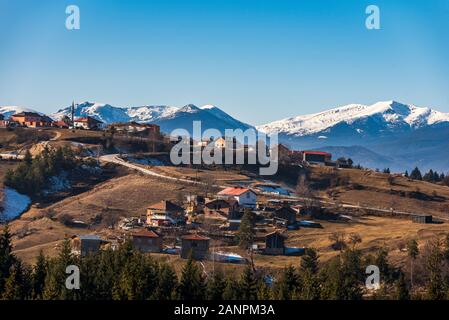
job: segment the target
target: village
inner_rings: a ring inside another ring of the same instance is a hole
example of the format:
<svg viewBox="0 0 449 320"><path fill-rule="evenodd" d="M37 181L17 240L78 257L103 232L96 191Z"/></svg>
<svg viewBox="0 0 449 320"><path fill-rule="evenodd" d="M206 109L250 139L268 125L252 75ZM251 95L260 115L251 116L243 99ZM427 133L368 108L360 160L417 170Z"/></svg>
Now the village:
<svg viewBox="0 0 449 320"><path fill-rule="evenodd" d="M171 145L170 139L162 133L158 125L149 123L143 124L134 122L106 124L90 116L75 118L73 107L72 114L56 121L39 113L21 112L1 120L0 125L10 130L21 128L28 130L54 130L59 136L77 131L107 134L117 140L127 139L151 142L150 160L139 160L138 154L128 153L97 157L101 161L116 157L115 164L125 165L130 169L149 170L164 179L173 179L183 183L211 187L201 191L188 191L181 195L146 204L146 211L125 213L117 222L102 230L91 230L90 225L82 220L72 219L68 225L84 232L65 235L70 241L73 254L84 256L109 248L114 250L129 241L136 251L164 256L177 256L184 260L190 257L196 260L236 264L253 263L253 257L274 256L293 257L303 255L308 246L287 243L292 233L296 239L304 230L321 230L326 223L351 222L351 214L361 210L355 206L341 206L303 190L300 197L294 187L288 184L261 179L256 175L249 173L249 180L232 180L219 184L215 181L202 180L195 176L179 179L172 176L169 163L160 166L164 153ZM342 158L333 161L331 153L314 150L292 150L284 144L278 144L277 149L280 163L292 172L297 173L320 167L328 171L349 169L353 167L352 159ZM434 218L429 214L418 214L373 208L373 214L404 218L414 222L426 224L443 221ZM204 149L209 145L221 149L226 149L226 137L190 142ZM11 152L19 160L23 160L24 155ZM252 147L244 145L245 152L250 152ZM1 159L10 160L4 152ZM234 143L233 147L235 152L238 144Z"/></svg>

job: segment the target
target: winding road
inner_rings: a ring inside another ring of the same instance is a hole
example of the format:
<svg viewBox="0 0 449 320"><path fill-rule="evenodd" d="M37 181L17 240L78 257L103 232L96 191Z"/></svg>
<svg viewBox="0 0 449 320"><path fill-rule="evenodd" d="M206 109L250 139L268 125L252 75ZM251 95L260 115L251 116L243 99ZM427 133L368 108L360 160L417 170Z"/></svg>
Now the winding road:
<svg viewBox="0 0 449 320"><path fill-rule="evenodd" d="M163 179L197 185L205 185L205 183L181 178L177 178L158 173L149 169L140 167L140 166L130 163L120 158L118 154L111 154L109 155L104 155L99 158L100 161L118 164L140 172L144 174L156 177ZM348 204L340 204L344 208L349 208L373 211L381 213L390 213L409 216L418 214L416 213L384 209L379 208L356 205ZM292 200L306 201L313 199L308 198L293 196L282 196L281 199ZM334 205L337 203L330 201L318 200L322 204ZM214 185L214 187L225 188L229 186L218 185ZM445 221L449 221L449 218L439 217L437 218ZM273 196L273 194L267 193L261 193L263 194Z"/></svg>

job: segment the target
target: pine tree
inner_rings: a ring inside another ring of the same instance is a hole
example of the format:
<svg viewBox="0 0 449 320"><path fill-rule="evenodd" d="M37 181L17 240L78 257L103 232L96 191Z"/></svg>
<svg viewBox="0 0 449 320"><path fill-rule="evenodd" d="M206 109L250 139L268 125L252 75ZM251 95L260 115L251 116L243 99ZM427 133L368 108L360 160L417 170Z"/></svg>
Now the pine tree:
<svg viewBox="0 0 449 320"><path fill-rule="evenodd" d="M292 300L298 289L299 281L298 276L295 269L292 265L288 265L283 271L280 279L277 285L276 291L277 295L277 299L284 300Z"/></svg>
<svg viewBox="0 0 449 320"><path fill-rule="evenodd" d="M226 280L226 284L225 289L223 293L223 299L226 300L235 300L240 299L240 289L237 283L233 279L229 278Z"/></svg>
<svg viewBox="0 0 449 320"><path fill-rule="evenodd" d="M406 170L404 174L405 175L403 176L408 178L409 176L408 170Z"/></svg>
<svg viewBox="0 0 449 320"><path fill-rule="evenodd" d="M306 250L305 255L302 257L300 267L300 298L304 300L313 300L319 298L319 289L317 276L318 268L318 256L316 250L310 248Z"/></svg>
<svg viewBox="0 0 449 320"><path fill-rule="evenodd" d="M419 169L417 168L419 167L415 167L415 170L414 168L410 175L410 178L416 180L422 180L422 175Z"/></svg>
<svg viewBox="0 0 449 320"><path fill-rule="evenodd" d="M212 300L219 300L223 299L223 295L226 287L226 282L222 272L219 271L214 273L213 277L210 279L208 279L207 286L207 299Z"/></svg>
<svg viewBox="0 0 449 320"><path fill-rule="evenodd" d="M255 275L250 265L246 266L240 279L239 284L241 299L246 300L253 300L257 299L257 281L255 277Z"/></svg>
<svg viewBox="0 0 449 320"><path fill-rule="evenodd" d="M446 289L443 281L442 274L442 267L443 255L440 244L439 240L437 240L429 244L429 253L426 260L426 268L429 273L429 280L427 284L427 295L430 300L443 300L446 296Z"/></svg>
<svg viewBox="0 0 449 320"><path fill-rule="evenodd" d="M32 274L32 283L33 295L33 299L42 299L44 287L45 285L45 279L47 275L47 261L42 251L40 251Z"/></svg>
<svg viewBox="0 0 449 320"><path fill-rule="evenodd" d="M61 250L56 258L49 262L48 269L48 274L45 280L43 295L44 300L58 300L75 299L77 294L78 294L77 290L70 290L66 288L66 277L67 279L66 268L70 265L78 265L74 257L72 256L71 251L69 240L66 239L62 244Z"/></svg>
<svg viewBox="0 0 449 320"><path fill-rule="evenodd" d="M175 272L172 267L164 263L160 269L160 277L156 293L155 299L160 300L170 300L174 294L178 281L177 276Z"/></svg>
<svg viewBox="0 0 449 320"><path fill-rule="evenodd" d="M410 300L410 295L409 290L407 286L407 284L405 280L405 275L401 272L398 279L395 283L395 289L394 298L397 300Z"/></svg>
<svg viewBox="0 0 449 320"><path fill-rule="evenodd" d="M16 260L11 270L9 277L6 279L4 291L2 297L5 300L24 300L29 297L29 276L27 272L24 268L20 260Z"/></svg>
<svg viewBox="0 0 449 320"><path fill-rule="evenodd" d="M0 234L0 296L3 291L5 285L5 281L10 275L10 270L16 260L15 256L12 253L11 235L9 232L8 226L6 225L3 230L2 234Z"/></svg>
<svg viewBox="0 0 449 320"><path fill-rule="evenodd" d="M205 288L204 279L199 268L197 263L193 261L191 254L189 258L182 270L180 282L178 289L179 295L181 300L200 300L204 298Z"/></svg>

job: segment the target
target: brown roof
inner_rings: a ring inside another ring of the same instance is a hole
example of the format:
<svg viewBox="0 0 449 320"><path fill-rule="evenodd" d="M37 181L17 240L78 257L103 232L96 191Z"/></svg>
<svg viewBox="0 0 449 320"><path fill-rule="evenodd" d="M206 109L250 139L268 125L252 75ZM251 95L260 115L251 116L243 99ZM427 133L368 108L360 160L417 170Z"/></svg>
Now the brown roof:
<svg viewBox="0 0 449 320"><path fill-rule="evenodd" d="M184 209L181 207L175 204L170 201L163 200L163 201L153 204L148 207L148 209L156 210L160 210L170 212L184 212Z"/></svg>
<svg viewBox="0 0 449 320"><path fill-rule="evenodd" d="M190 240L203 241L210 240L210 238L198 235L199 234L191 234L180 237L184 240Z"/></svg>
<svg viewBox="0 0 449 320"><path fill-rule="evenodd" d="M136 232L131 233L131 236L136 237L156 238L158 238L161 236L154 231L145 229L143 229Z"/></svg>

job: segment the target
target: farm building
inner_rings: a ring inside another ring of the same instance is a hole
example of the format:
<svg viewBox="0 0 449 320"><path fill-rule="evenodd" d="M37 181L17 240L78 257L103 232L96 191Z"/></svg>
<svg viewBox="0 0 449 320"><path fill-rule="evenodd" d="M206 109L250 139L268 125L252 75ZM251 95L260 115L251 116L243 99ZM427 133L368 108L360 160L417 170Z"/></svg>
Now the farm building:
<svg viewBox="0 0 449 320"><path fill-rule="evenodd" d="M169 201L164 201L159 202L151 205L147 208L147 224L151 226L174 225L184 224L186 221L185 210L181 207Z"/></svg>
<svg viewBox="0 0 449 320"><path fill-rule="evenodd" d="M266 245L264 253L266 254L273 255L283 255L285 251L285 246L284 241L285 243L286 236L279 232L279 231L275 231L271 233L270 233L265 236L265 243Z"/></svg>
<svg viewBox="0 0 449 320"><path fill-rule="evenodd" d="M182 242L181 249L181 258L185 259L189 258L189 255L192 254L192 258L196 260L203 260L208 256L209 252L209 246L210 238L198 235L199 234L189 234L191 235L186 235L180 238Z"/></svg>
<svg viewBox="0 0 449 320"><path fill-rule="evenodd" d="M86 116L88 117L77 118L79 119L74 120L74 127L88 130L92 130L101 129L105 126L103 122L92 117Z"/></svg>
<svg viewBox="0 0 449 320"><path fill-rule="evenodd" d="M107 241L103 240L97 235L75 235L71 237L71 241L72 253L83 256L85 256L91 253L95 253L99 251L101 247L108 243Z"/></svg>
<svg viewBox="0 0 449 320"><path fill-rule="evenodd" d="M207 201L205 204L204 209L204 213L207 214L212 214L217 213L222 215L228 218L228 219L232 219L239 216L239 206L237 200L233 199L213 199L215 200Z"/></svg>
<svg viewBox="0 0 449 320"><path fill-rule="evenodd" d="M247 207L254 208L256 207L257 197L256 193L250 189L249 188L237 187L228 187L221 191L217 194L217 197L223 199L233 199L237 200L239 205L243 207Z"/></svg>
<svg viewBox="0 0 449 320"><path fill-rule="evenodd" d="M53 120L50 118L44 115L34 112L21 112L11 116L11 121L16 122L21 126L36 128L41 127L50 127L52 124Z"/></svg>
<svg viewBox="0 0 449 320"><path fill-rule="evenodd" d="M162 236L152 230L142 229L142 230L135 232L131 234L133 248L141 252L147 253L154 252L162 252Z"/></svg>
<svg viewBox="0 0 449 320"><path fill-rule="evenodd" d="M433 219L432 215L412 215L412 221L415 223L421 223L425 224L434 222L433 221Z"/></svg>
<svg viewBox="0 0 449 320"><path fill-rule="evenodd" d="M295 210L288 206L282 206L281 208L277 209L273 212L274 218L277 218L281 219L286 220L287 224L288 225L292 225L296 223L296 216L297 212Z"/></svg>
<svg viewBox="0 0 449 320"><path fill-rule="evenodd" d="M327 162L331 161L332 156L330 153L318 151L302 151L302 161L307 162L313 164L323 164L323 165Z"/></svg>

